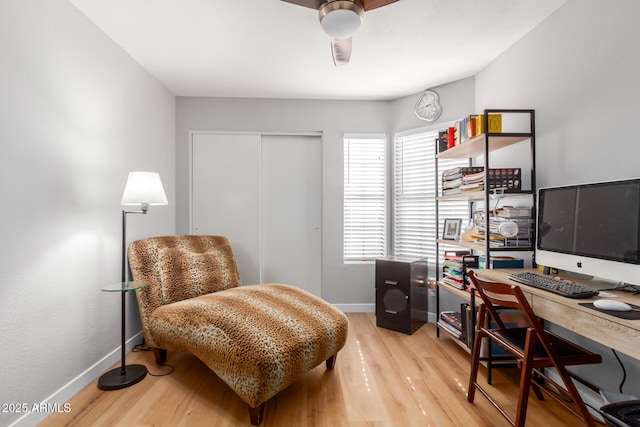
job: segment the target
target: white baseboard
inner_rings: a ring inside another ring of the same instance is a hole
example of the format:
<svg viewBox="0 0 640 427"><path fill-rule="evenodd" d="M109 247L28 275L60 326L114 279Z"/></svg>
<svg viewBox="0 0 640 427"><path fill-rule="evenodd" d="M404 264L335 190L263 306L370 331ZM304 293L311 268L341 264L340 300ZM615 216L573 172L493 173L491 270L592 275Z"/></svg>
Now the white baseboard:
<svg viewBox="0 0 640 427"><path fill-rule="evenodd" d="M334 306L340 310L345 313L375 313L375 304L371 303L369 304L334 304Z"/></svg>
<svg viewBox="0 0 640 427"><path fill-rule="evenodd" d="M63 408L65 404L76 394L109 369L113 365L120 360L121 348L118 347L100 360L73 379L38 405L44 408ZM51 413L46 411L40 412L28 412L8 426L10 427L30 427L35 426L46 418ZM128 340L125 345L126 353L131 352L135 345L139 344L143 339L143 333L140 331ZM73 406L69 409L73 411Z"/></svg>

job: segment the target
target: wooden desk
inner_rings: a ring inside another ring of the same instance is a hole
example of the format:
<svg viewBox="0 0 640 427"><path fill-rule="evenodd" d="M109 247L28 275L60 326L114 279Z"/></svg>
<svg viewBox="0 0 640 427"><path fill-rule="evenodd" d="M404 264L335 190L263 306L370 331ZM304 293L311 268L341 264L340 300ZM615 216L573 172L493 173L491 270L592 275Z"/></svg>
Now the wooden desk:
<svg viewBox="0 0 640 427"><path fill-rule="evenodd" d="M540 317L552 323L556 324L587 338L614 349L640 360L640 320L629 320L616 317L578 305L579 303L592 302L598 298L580 299L571 299L549 292L518 283L507 278L507 274L529 271L541 274L543 273L534 269L494 269L492 270L475 270L476 274L481 277L490 280L520 286L530 303L535 313ZM640 306L640 295L633 295L627 292L617 291L606 291L618 296L617 300Z"/></svg>

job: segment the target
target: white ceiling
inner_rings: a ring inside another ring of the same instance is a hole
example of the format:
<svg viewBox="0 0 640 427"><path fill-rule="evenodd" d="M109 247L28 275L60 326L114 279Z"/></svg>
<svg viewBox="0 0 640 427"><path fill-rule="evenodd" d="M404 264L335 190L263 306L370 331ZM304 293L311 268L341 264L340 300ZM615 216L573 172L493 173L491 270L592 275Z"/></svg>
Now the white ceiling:
<svg viewBox="0 0 640 427"><path fill-rule="evenodd" d="M392 100L432 87L474 75L563 4L567 0L403 0L365 13L363 25L353 38L353 51L350 64L340 67L333 66L329 37L323 33L315 10L275 0L69 0L83 13L174 94L179 96L377 100Z"/></svg>

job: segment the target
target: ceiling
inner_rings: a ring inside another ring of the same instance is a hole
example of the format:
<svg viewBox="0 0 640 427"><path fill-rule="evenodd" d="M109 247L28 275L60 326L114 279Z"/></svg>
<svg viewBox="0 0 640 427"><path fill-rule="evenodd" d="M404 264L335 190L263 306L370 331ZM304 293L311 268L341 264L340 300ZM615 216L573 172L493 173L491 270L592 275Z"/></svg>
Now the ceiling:
<svg viewBox="0 0 640 427"><path fill-rule="evenodd" d="M338 68L333 65L329 38L321 29L316 11L279 0L69 0L81 11L176 96L324 99L357 100L392 100L436 86L474 75L562 5L566 0L404 0L365 13L362 26L353 38L353 53L349 64Z"/></svg>

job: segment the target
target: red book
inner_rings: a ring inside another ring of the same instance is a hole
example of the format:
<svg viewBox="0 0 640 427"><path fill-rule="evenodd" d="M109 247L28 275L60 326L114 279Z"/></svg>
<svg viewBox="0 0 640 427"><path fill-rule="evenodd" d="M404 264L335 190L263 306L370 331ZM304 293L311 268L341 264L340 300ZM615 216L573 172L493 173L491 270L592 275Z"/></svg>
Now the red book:
<svg viewBox="0 0 640 427"><path fill-rule="evenodd" d="M449 127L448 130L448 146L447 148L449 149L455 146L455 127Z"/></svg>

